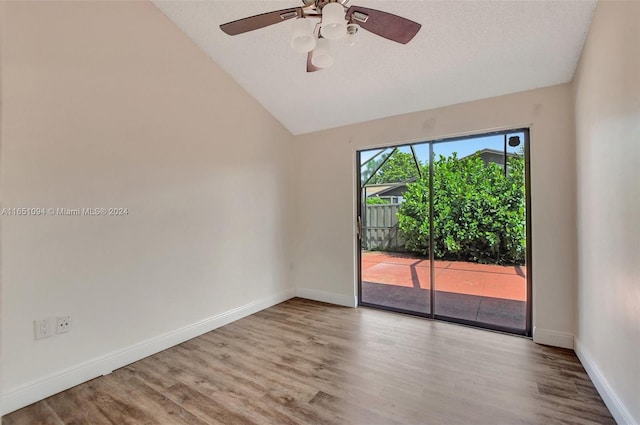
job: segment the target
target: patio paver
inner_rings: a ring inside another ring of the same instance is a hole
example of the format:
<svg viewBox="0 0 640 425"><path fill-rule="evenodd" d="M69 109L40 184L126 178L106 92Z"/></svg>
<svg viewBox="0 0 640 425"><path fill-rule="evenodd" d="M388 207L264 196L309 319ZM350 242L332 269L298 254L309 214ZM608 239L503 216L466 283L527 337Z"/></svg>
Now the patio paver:
<svg viewBox="0 0 640 425"><path fill-rule="evenodd" d="M516 329L524 329L526 304L526 268L522 266L505 266L449 261L435 261L436 302L435 311L437 315ZM364 302L426 314L430 312L430 265L428 260L410 255L380 252L362 252L362 298Z"/></svg>
<svg viewBox="0 0 640 425"><path fill-rule="evenodd" d="M447 261L435 261L435 278L436 290L440 291L521 301L526 301L526 268L522 266L507 266ZM362 280L368 282L426 289L430 287L430 266L428 260L403 254L376 252L362 252Z"/></svg>

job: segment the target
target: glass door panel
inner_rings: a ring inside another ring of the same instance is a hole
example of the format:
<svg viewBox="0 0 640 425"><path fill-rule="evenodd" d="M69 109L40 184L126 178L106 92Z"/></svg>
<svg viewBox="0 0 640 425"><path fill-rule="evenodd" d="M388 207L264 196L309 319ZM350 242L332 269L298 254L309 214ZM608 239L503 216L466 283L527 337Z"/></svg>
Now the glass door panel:
<svg viewBox="0 0 640 425"><path fill-rule="evenodd" d="M434 144L433 178L433 246L435 262L435 316L500 329L524 332L526 328L527 303L526 254L526 208L524 162L524 133L515 133Z"/></svg>
<svg viewBox="0 0 640 425"><path fill-rule="evenodd" d="M423 208L429 194L423 190L429 186L429 144L396 147L388 156L386 151L377 150L361 152L361 196L360 201L361 237L361 265L360 304L424 315L431 315L430 300L430 263L428 254L407 251L401 228L405 226L422 227L428 232L429 221L428 209ZM415 219L411 224L408 217L399 215L400 210L407 211L410 209ZM407 196L411 199L418 197L422 202L406 202Z"/></svg>

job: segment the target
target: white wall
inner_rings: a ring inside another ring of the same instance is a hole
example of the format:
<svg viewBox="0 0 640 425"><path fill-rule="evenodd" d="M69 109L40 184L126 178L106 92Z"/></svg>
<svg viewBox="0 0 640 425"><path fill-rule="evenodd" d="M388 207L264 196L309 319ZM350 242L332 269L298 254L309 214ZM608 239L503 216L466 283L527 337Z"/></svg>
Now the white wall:
<svg viewBox="0 0 640 425"><path fill-rule="evenodd" d="M4 413L222 323L294 295L290 275L289 235L292 212L291 153L292 136L149 2L4 2L4 26L2 35L3 81L2 175L3 207L81 208L86 207L126 207L129 215L120 217L2 216L2 347L3 405ZM33 320L63 313L72 315L74 323L70 333L34 342Z"/></svg>
<svg viewBox="0 0 640 425"><path fill-rule="evenodd" d="M414 141L428 140L500 129L531 127L531 149L533 314L536 341L553 345L572 347L575 327L575 175L574 126L570 84L553 87L410 114L299 136L295 139L297 198L297 221L294 246L295 262L294 278L299 292L311 297L353 303L356 295L355 232L356 183L355 150Z"/></svg>
<svg viewBox="0 0 640 425"><path fill-rule="evenodd" d="M2 145L3 111L3 86L1 82L3 81L3 51L1 47L4 25L4 12L5 2L0 2L0 179L1 177ZM3 270L2 265L2 246L1 242L2 236L2 221L0 215L0 365L4 364L2 335L3 333L2 306L3 302L2 279ZM2 408L1 395L3 392L3 378L2 367L0 366L0 415L2 414ZM0 209L4 205L2 201L2 190L1 179L0 181ZM2 418L0 417L0 425L2 424Z"/></svg>
<svg viewBox="0 0 640 425"><path fill-rule="evenodd" d="M576 350L610 409L620 424L640 423L640 2L607 2L598 3L574 83L575 97L577 152L578 284L578 316Z"/></svg>

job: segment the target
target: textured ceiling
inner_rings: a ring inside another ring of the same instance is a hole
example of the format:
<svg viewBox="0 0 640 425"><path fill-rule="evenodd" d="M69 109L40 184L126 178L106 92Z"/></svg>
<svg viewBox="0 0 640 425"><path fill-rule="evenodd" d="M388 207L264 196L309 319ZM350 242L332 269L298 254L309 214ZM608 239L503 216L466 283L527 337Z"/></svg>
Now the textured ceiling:
<svg viewBox="0 0 640 425"><path fill-rule="evenodd" d="M478 0L414 1L351 0L348 5L357 5L390 12L421 23L422 29L410 43L402 45L361 30L356 45L349 46L341 40L332 42L335 64L330 68L311 73L306 72L306 54L295 53L289 46L290 21L235 36L228 36L219 29L220 24L255 14L302 5L301 0L217 1L171 1L153 0L155 4L204 51L295 135L374 119L569 82L573 76L591 20L596 0L565 1L522 1Z"/></svg>

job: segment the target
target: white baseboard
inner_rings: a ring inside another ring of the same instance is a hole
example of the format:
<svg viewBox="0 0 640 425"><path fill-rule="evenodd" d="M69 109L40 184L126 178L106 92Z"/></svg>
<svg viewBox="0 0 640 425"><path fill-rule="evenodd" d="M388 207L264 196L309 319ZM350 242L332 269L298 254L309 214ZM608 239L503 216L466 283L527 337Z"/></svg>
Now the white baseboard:
<svg viewBox="0 0 640 425"><path fill-rule="evenodd" d="M296 295L296 289L292 288L271 296L239 307L131 346L87 361L17 387L8 390L2 394L0 415L6 414L97 377L110 373L114 370L132 363L237 320L292 298Z"/></svg>
<svg viewBox="0 0 640 425"><path fill-rule="evenodd" d="M569 333L560 332L549 330L541 329L537 327L534 327L533 332L533 341L539 344L546 345L563 348L572 349L574 348L574 335Z"/></svg>
<svg viewBox="0 0 640 425"><path fill-rule="evenodd" d="M306 288L297 288L296 292L296 296L302 298L333 304L349 307L357 307L357 299L355 296L351 296L322 291Z"/></svg>
<svg viewBox="0 0 640 425"><path fill-rule="evenodd" d="M576 336L575 341L575 351L578 357L601 397L614 418L619 425L638 425L638 421L634 419L608 383L580 340Z"/></svg>

